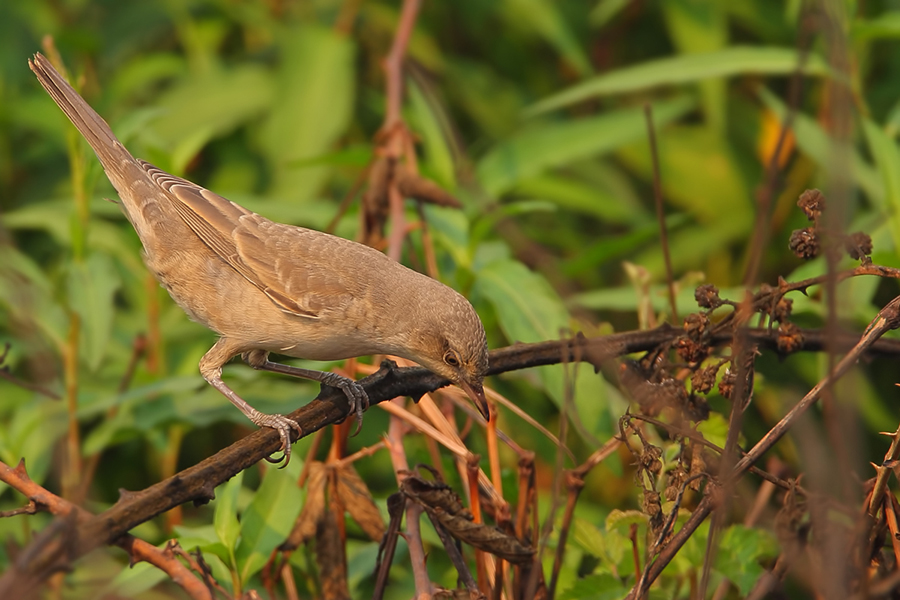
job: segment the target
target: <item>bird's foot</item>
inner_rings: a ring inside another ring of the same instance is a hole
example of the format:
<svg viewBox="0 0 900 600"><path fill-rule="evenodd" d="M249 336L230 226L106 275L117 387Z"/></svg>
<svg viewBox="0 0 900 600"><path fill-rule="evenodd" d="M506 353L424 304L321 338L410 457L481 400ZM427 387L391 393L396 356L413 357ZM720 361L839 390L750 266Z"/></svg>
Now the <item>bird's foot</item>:
<svg viewBox="0 0 900 600"><path fill-rule="evenodd" d="M280 458L265 457L268 462L275 464L284 463L278 468L283 468L287 466L290 460L291 452L291 431L297 431L298 437L303 434L302 429L296 422L280 414L269 414L259 412L250 416L251 420L257 425L261 427L267 427L275 429L279 433L282 443L281 450L283 454Z"/></svg>
<svg viewBox="0 0 900 600"><path fill-rule="evenodd" d="M352 379L333 373L325 373L320 383L341 389L347 397L350 405L351 412L355 412L357 423L356 429L352 436L357 435L361 428L364 411L368 409L369 405L369 399L364 387Z"/></svg>

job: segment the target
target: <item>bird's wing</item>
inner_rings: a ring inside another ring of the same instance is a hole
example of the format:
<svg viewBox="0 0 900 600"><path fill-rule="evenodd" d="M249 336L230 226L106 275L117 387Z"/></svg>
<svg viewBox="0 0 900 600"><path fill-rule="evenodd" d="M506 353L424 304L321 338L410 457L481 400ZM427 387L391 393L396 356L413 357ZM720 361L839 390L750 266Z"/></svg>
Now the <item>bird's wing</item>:
<svg viewBox="0 0 900 600"><path fill-rule="evenodd" d="M251 283L267 295L278 308L287 313L308 318L318 318L323 309L340 307L350 300L352 295L335 269L328 268L328 256L318 251L325 238L336 239L322 233L272 222L196 184L169 174L143 161L139 161L153 181L172 196L174 208L189 227L213 252Z"/></svg>
<svg viewBox="0 0 900 600"><path fill-rule="evenodd" d="M307 316L317 316L326 311L340 311L356 298L361 284L354 264L360 249L358 244L316 231L270 221L256 213L240 218L240 224L233 232L235 245L240 258L255 274L264 290L282 309L291 306L290 312L298 312ZM357 276L346 276L350 271Z"/></svg>

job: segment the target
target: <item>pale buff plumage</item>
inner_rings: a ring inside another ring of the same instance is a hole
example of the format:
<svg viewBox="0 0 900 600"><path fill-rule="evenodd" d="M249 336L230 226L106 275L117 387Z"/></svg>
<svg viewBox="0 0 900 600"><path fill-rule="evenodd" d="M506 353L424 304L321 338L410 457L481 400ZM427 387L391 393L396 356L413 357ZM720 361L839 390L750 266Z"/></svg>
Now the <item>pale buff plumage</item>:
<svg viewBox="0 0 900 600"><path fill-rule="evenodd" d="M42 54L28 63L45 89L90 144L119 195L126 214L142 241L146 266L190 317L221 336L200 361L200 374L258 425L278 429L285 457L289 459L292 428L301 434L298 424L283 416L259 413L237 395L221 380L222 365L239 353L254 367L308 378L342 388L359 416L368 403L364 390L352 380L333 374L282 365L268 361L269 352L315 360L332 360L372 354L392 354L413 360L464 388L483 414L489 414L481 384L488 365L484 328L466 298L439 282L405 267L367 246L324 233L271 221L193 183L168 174L146 162L134 158L115 137L106 122L78 95Z"/></svg>

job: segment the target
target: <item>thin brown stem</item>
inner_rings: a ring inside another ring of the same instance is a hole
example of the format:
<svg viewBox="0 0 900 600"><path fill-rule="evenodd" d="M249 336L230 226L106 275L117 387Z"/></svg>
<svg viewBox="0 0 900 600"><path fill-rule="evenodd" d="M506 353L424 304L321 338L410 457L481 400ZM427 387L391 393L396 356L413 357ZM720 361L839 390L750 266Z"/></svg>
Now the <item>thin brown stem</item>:
<svg viewBox="0 0 900 600"><path fill-rule="evenodd" d="M674 276L671 260L668 238L668 232L665 220L664 204L662 190L658 148L652 114L652 106L648 103L644 105L644 110L647 126L653 172L653 187L657 218L660 230L660 240L666 271L670 307L672 316L671 321L675 323L679 322L676 299Z"/></svg>

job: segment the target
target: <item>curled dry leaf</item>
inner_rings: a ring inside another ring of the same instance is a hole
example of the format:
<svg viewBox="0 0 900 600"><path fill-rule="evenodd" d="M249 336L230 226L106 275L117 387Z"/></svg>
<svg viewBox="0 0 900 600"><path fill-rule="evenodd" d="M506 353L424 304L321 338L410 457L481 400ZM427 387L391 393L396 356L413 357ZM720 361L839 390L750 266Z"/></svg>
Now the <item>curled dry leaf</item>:
<svg viewBox="0 0 900 600"><path fill-rule="evenodd" d="M404 196L432 204L456 208L462 208L461 203L452 195L437 184L414 173L407 166L399 165L396 169L396 182L399 190Z"/></svg>
<svg viewBox="0 0 900 600"><path fill-rule="evenodd" d="M463 504L460 497L445 483L428 481L416 476L408 476L401 485L401 492L409 499L421 505L432 520L441 525L455 538L491 554L515 564L531 562L535 549L523 544L514 537L506 534L494 527L480 523L475 523L473 515Z"/></svg>
<svg viewBox="0 0 900 600"><path fill-rule="evenodd" d="M385 525L380 512L375 503L369 490L352 465L345 465L337 470L337 478L336 493L341 503L354 520L358 523L362 530L374 541L381 541L385 531Z"/></svg>
<svg viewBox="0 0 900 600"><path fill-rule="evenodd" d="M322 519L325 511L325 500L326 470L322 462L316 461L310 463L308 467L307 492L307 498L290 534L287 539L278 549L285 551L294 550L304 544L315 536L318 525Z"/></svg>

